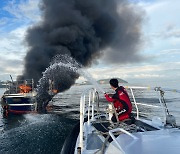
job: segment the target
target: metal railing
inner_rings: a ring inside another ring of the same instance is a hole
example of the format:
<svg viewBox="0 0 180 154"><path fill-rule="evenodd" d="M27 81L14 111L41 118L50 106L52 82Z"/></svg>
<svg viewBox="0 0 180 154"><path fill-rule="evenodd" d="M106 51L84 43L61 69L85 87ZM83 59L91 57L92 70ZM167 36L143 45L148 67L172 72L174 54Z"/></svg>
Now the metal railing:
<svg viewBox="0 0 180 154"><path fill-rule="evenodd" d="M34 90L34 80L32 79L28 79L24 80L12 81L8 81L6 84L6 91L8 91L7 95L8 94L10 94L19 93L20 89L19 88L20 85L29 86L31 87L31 92L35 91Z"/></svg>
<svg viewBox="0 0 180 154"><path fill-rule="evenodd" d="M139 110L138 105L139 105L155 108L160 108L162 110L163 116L163 120L164 124L166 123L166 119L167 115L169 115L168 109L167 108L166 103L163 96L164 96L164 91L177 92L179 93L180 91L178 90L172 89L168 89L164 88L164 89L160 87L135 87L135 86L133 87L129 86L131 87L126 86L125 88L130 89L134 103L136 110L136 118L139 119ZM141 103L137 103L133 92L133 89L138 89L153 90L156 92L157 92L158 98L160 105L160 106L145 104Z"/></svg>
<svg viewBox="0 0 180 154"><path fill-rule="evenodd" d="M164 109L161 102L159 101L161 105L161 106L152 105L141 103L137 103L133 90L136 89L151 90L155 90L155 88L149 87L143 87L129 86L125 86L126 89L130 89L130 90L133 100L132 104L133 103L134 103L136 110L136 118L139 119L140 114L138 106L139 105L156 108L162 108L164 112ZM160 98L159 99L160 101Z"/></svg>
<svg viewBox="0 0 180 154"><path fill-rule="evenodd" d="M82 151L83 147L83 140L84 124L84 119L86 118L85 116L87 115L87 122L89 126L90 122L90 121L94 121L95 115L94 117L95 106L95 102L97 107L98 106L97 103L98 102L97 98L98 94L96 90L97 89L91 88L89 89L88 89L82 93L80 100L80 125L79 142L79 146L81 149ZM86 97L87 93L89 97L87 101Z"/></svg>
<svg viewBox="0 0 180 154"><path fill-rule="evenodd" d="M144 87L130 87L125 86L126 89L130 89L130 91L132 95L133 100L136 110L136 118L139 119L140 114L138 106L141 105L149 107L161 108L163 112L164 118L166 120L167 111L168 111L163 102L162 103L161 92L160 88ZM89 89L88 89L82 93L80 101L80 125L79 142L79 147L82 151L83 149L83 144L84 138L83 140L84 124L84 120L86 117L84 116L87 116L87 124L90 125L90 122L95 120L95 114L94 116L95 108L95 104L97 108L98 111L99 104L98 106L97 103L99 100L97 102L97 95L99 99L99 96L96 90L97 89L91 88ZM136 100L133 90L135 89L153 90L155 90L158 94L159 92L158 98L159 96L159 101L161 105L162 106L158 106L149 104L137 103ZM118 129L118 131L120 131L124 133L129 135L135 139L137 138L130 133L122 129ZM110 131L109 134L110 132L111 137L113 137L112 134L114 132ZM86 97L88 94L88 100ZM165 124L165 121L164 122Z"/></svg>
<svg viewBox="0 0 180 154"><path fill-rule="evenodd" d="M115 128L117 129L109 130L109 134L113 140L116 144L123 154L125 154L124 150L123 149L120 144L116 138L113 133L117 132L121 132L131 137L135 140L139 139L131 133L130 133L124 129L122 128Z"/></svg>

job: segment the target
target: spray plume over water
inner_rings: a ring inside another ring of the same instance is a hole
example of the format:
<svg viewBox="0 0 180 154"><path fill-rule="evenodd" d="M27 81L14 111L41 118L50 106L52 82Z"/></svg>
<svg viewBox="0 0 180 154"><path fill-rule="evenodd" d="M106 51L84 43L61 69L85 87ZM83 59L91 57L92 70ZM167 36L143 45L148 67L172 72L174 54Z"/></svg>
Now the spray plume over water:
<svg viewBox="0 0 180 154"><path fill-rule="evenodd" d="M37 90L38 94L37 97L38 105L38 109L39 111L43 111L45 108L45 107L55 94L59 92L64 91L65 87L67 89L69 89L72 84L74 84L74 81L76 80L72 80L70 79L78 78L80 75L87 79L90 82L96 87L96 89L103 93L104 93L104 90L103 89L93 78L86 70L84 70L82 65L76 62L77 61L67 55L57 55L54 59L50 66L43 72L43 77L39 80ZM55 93L52 91L56 90L56 92ZM70 81L72 82L67 82L67 80Z"/></svg>
<svg viewBox="0 0 180 154"><path fill-rule="evenodd" d="M73 58L68 56L69 55L57 55L54 59L50 66L43 72L43 77L39 80L38 89L38 93L43 93L46 89L47 93L50 89L50 84L52 84L51 90L56 89L58 93L59 92L63 91L65 86L66 86L67 90L74 80L70 83L66 82L65 77L67 77L67 73L70 76L74 75L74 77L76 76L77 78L81 75L94 85L97 89L103 93L104 93L104 91L101 87L93 78L83 67L83 66L76 62ZM66 72L65 74L63 73Z"/></svg>

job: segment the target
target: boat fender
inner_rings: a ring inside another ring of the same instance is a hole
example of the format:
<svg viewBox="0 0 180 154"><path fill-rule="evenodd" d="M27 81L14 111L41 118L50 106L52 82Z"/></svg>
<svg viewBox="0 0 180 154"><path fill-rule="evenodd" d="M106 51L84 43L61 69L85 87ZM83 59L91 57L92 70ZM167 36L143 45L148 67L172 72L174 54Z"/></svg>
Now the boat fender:
<svg viewBox="0 0 180 154"><path fill-rule="evenodd" d="M166 124L169 125L167 124L174 126L176 125L176 120L174 116L172 115L167 115L166 118Z"/></svg>
<svg viewBox="0 0 180 154"><path fill-rule="evenodd" d="M81 147L78 147L77 149L77 153L80 154L81 154Z"/></svg>

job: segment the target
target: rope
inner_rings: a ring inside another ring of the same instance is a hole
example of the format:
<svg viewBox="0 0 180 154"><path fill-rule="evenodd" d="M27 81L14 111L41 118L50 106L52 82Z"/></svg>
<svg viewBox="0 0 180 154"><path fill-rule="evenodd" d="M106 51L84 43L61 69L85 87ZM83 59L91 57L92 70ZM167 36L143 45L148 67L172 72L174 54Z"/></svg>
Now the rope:
<svg viewBox="0 0 180 154"><path fill-rule="evenodd" d="M115 123L115 125L109 125L112 127L108 127L109 129L108 129L105 127L104 126L100 121L100 125L101 124L103 128L107 130L107 132L102 132L96 129L97 130L97 134L102 135L107 135L107 136L104 141L102 145L101 149L98 150L94 153L97 154L99 152L101 153L99 154L104 154L104 151L108 141L110 137L109 132L110 128L111 129L114 129L118 127L122 128L127 131L131 133L136 132L137 132L137 126L134 124L129 125L123 122L125 122L125 119L124 121L119 123L120 122ZM115 132L114 135L119 135L124 133L120 131L119 132Z"/></svg>
<svg viewBox="0 0 180 154"><path fill-rule="evenodd" d="M117 122L119 122L119 119L115 108L114 105L112 105L113 107L114 112Z"/></svg>

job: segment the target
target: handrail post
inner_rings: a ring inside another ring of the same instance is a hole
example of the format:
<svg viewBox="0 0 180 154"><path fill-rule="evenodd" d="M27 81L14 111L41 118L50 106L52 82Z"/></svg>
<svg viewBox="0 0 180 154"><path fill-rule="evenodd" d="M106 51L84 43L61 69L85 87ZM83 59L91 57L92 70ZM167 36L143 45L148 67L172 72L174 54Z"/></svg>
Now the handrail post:
<svg viewBox="0 0 180 154"><path fill-rule="evenodd" d="M91 100L91 91L89 91L89 98L88 111L88 126L90 123L90 112Z"/></svg>
<svg viewBox="0 0 180 154"><path fill-rule="evenodd" d="M83 111L84 109L83 108L84 104L83 100L84 102L83 96L81 96L80 103L80 135L79 148L80 146L82 150L83 148L83 130L84 116Z"/></svg>
<svg viewBox="0 0 180 154"><path fill-rule="evenodd" d="M88 92L86 91L85 90L81 96L80 103L80 125L79 140L79 146L81 149L82 152L83 150L83 138L84 134L83 136L84 130L84 115L86 114L85 112L86 98L85 96L87 95L84 95ZM90 91L89 89L89 96L88 111L88 124L90 124L90 114L91 102L92 104L92 116L91 120L94 120L94 108L95 98L95 94L96 90L95 89L91 89Z"/></svg>
<svg viewBox="0 0 180 154"><path fill-rule="evenodd" d="M161 100L160 91L158 92L159 91L155 89L157 92L158 97L162 110L164 114L164 124L166 124L166 111Z"/></svg>
<svg viewBox="0 0 180 154"><path fill-rule="evenodd" d="M16 81L16 93L18 93L18 81Z"/></svg>
<svg viewBox="0 0 180 154"><path fill-rule="evenodd" d="M83 99L83 117L85 114L85 108L86 110L85 106L86 108L85 104L86 106L85 102L86 96L84 94Z"/></svg>
<svg viewBox="0 0 180 154"><path fill-rule="evenodd" d="M109 120L111 120L113 116L113 112L114 114L113 109L113 104L111 103L108 104L109 108L108 106L109 110Z"/></svg>
<svg viewBox="0 0 180 154"><path fill-rule="evenodd" d="M92 118L90 119L94 120L94 106L95 94L95 89L93 89L92 100Z"/></svg>
<svg viewBox="0 0 180 154"><path fill-rule="evenodd" d="M139 110L134 96L132 88L130 88L131 92L135 105L136 109L137 119L139 119Z"/></svg>

